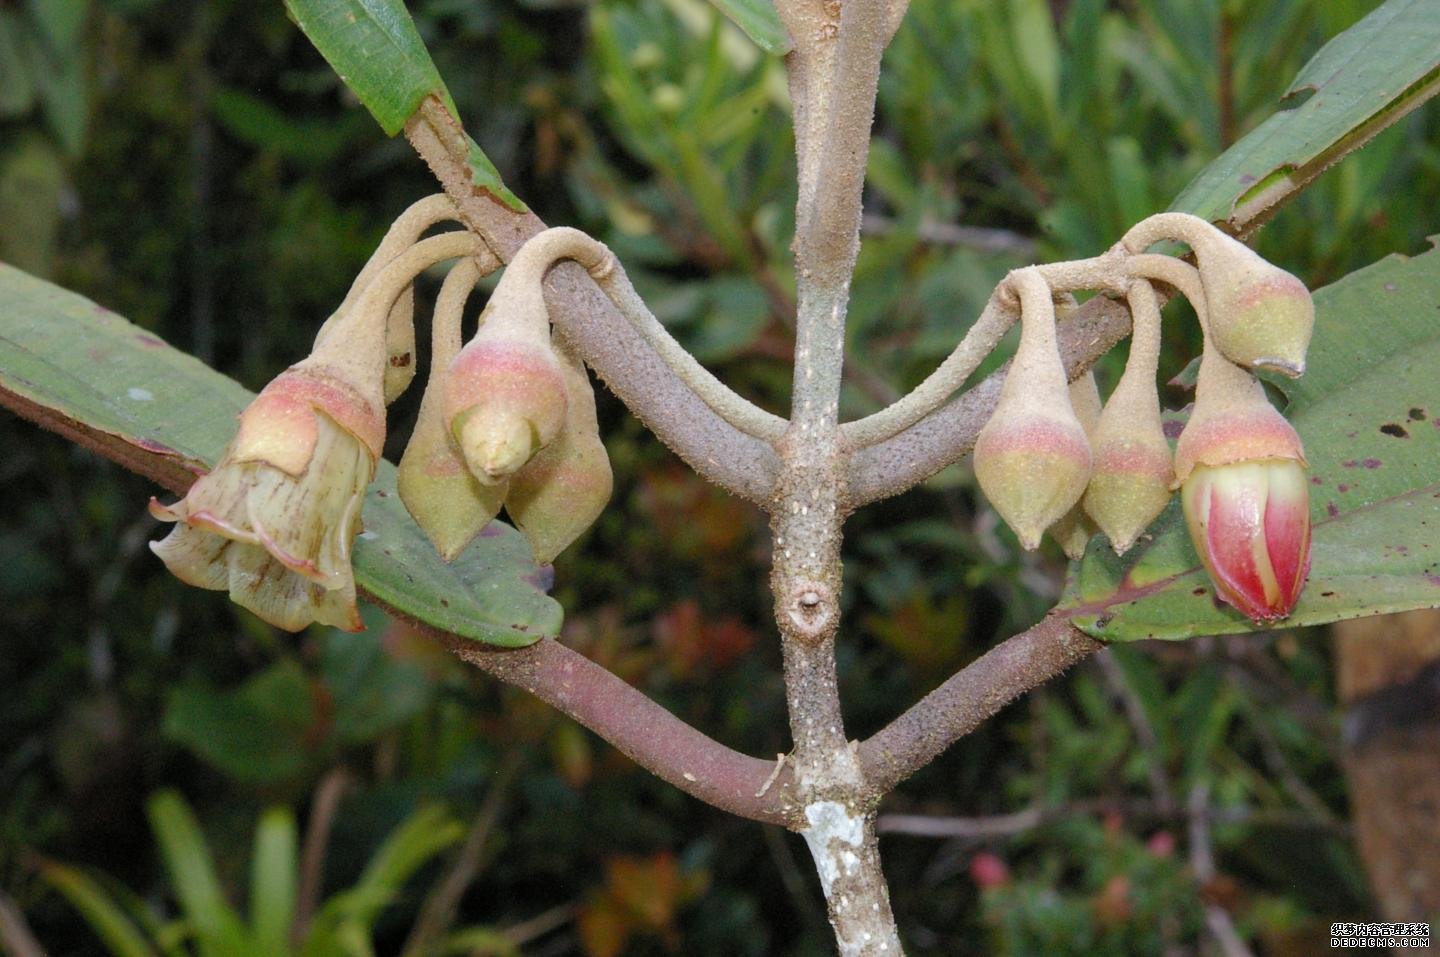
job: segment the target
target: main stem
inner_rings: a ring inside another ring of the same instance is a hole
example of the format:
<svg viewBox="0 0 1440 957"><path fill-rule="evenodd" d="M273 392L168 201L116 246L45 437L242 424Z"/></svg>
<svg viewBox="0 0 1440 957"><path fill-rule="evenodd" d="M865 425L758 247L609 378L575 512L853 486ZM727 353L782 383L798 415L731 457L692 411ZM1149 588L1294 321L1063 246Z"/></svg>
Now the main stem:
<svg viewBox="0 0 1440 957"><path fill-rule="evenodd" d="M861 199L881 56L892 31L890 7L876 0L852 0L831 4L793 0L780 6L797 46L787 61L795 104L799 193L795 247L798 288L794 380L790 426L778 445L783 467L770 506L774 556L772 584L781 639L792 736L794 780L807 824L803 832L815 861L842 957L897 955L902 952L879 859L872 810L858 756L845 735L838 694L835 655L841 585L841 528L846 512L843 457L838 424L838 406L850 283L859 249Z"/></svg>

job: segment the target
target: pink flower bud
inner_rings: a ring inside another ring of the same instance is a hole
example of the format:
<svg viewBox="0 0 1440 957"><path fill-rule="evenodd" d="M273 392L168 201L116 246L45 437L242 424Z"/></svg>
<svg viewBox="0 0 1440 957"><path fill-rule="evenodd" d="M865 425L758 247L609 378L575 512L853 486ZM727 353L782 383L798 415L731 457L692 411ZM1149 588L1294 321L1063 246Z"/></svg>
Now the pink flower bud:
<svg viewBox="0 0 1440 957"><path fill-rule="evenodd" d="M984 494L1028 550L1038 546L1043 531L1063 517L1081 498L1091 469L1090 446L1072 407L1056 340L1054 306L1048 286L1038 274L1022 270L1013 275L1022 299L1022 337L995 410L977 438L973 466Z"/></svg>
<svg viewBox="0 0 1440 957"><path fill-rule="evenodd" d="M434 317L430 373L417 421L398 468L398 490L402 502L446 562L452 561L500 511L508 484L481 485L471 473L455 441L446 427L443 412L448 372L451 362L460 349L460 329L465 303L484 267L474 259L466 259L450 270L437 300Z"/></svg>
<svg viewBox="0 0 1440 957"><path fill-rule="evenodd" d="M1267 401L1258 381L1207 346L1198 378L1196 406L1176 448L1177 475L1183 483L1181 497L1190 537L1221 598L1255 621L1283 619L1293 610L1309 571L1310 555L1309 489L1300 439L1291 426Z"/></svg>
<svg viewBox="0 0 1440 957"><path fill-rule="evenodd" d="M1007 865L996 855L990 852L981 852L972 857L969 866L970 877L982 890L1004 886L1010 882L1010 873Z"/></svg>
<svg viewBox="0 0 1440 957"><path fill-rule="evenodd" d="M482 314L479 332L450 363L445 386L443 415L471 472L480 483L493 485L510 477L559 434L566 416L566 387L560 364L550 340L548 323L538 281L533 280L533 288L516 286L528 278L508 271Z"/></svg>

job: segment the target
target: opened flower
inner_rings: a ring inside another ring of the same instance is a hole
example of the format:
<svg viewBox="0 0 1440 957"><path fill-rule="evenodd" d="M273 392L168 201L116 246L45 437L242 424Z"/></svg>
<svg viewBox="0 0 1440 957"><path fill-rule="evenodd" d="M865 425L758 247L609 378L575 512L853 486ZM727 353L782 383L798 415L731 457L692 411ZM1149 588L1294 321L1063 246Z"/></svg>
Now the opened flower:
<svg viewBox="0 0 1440 957"><path fill-rule="evenodd" d="M197 481L181 501L170 507L151 501L150 512L159 519L178 523L168 536L150 547L179 579L198 587L228 591L230 598L272 624L293 631L317 622L353 631L360 629L350 551L359 527L363 494L374 475L384 422L368 401L341 382L327 379L321 371L300 366L275 379L241 416L241 429L214 470Z"/></svg>

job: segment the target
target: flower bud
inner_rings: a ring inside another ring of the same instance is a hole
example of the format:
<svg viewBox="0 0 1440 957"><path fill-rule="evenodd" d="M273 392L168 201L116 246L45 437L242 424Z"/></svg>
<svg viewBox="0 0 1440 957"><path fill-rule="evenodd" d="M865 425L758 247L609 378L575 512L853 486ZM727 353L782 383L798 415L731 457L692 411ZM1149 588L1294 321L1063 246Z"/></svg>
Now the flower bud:
<svg viewBox="0 0 1440 957"><path fill-rule="evenodd" d="M1082 502L1075 505L1049 529L1051 535L1061 547L1068 559L1077 560L1083 558L1090 539L1097 532L1097 526L1085 512ZM1088 437L1092 437L1101 412L1101 401L1093 370L1089 370L1069 385L1069 395L1078 420Z"/></svg>
<svg viewBox="0 0 1440 957"><path fill-rule="evenodd" d="M1239 241L1216 231L1211 241L1196 249L1199 268L1209 307L1210 334L1221 353L1242 367L1270 369L1294 378L1303 374L1314 323L1314 304L1308 289L1298 278L1272 264Z"/></svg>
<svg viewBox="0 0 1440 957"><path fill-rule="evenodd" d="M1092 437L1093 468L1084 499L1084 509L1106 535L1116 553L1123 554L1169 503L1174 479L1170 448L1164 434L1155 379L1160 345L1160 312L1151 284L1143 281L1133 284L1129 295L1134 323L1131 349L1124 374L1102 411Z"/></svg>
<svg viewBox="0 0 1440 957"><path fill-rule="evenodd" d="M446 379L450 363L460 349L460 327L464 305L482 269L473 258L458 263L446 278L435 307L430 373L417 421L398 468L399 497L445 561L452 561L499 512L508 485L482 486L470 472L445 424L443 413Z"/></svg>
<svg viewBox="0 0 1440 957"><path fill-rule="evenodd" d="M511 264L481 315L478 333L450 363L444 393L444 417L472 474L481 484L492 485L507 479L557 436L566 418L566 382L550 338L549 324L540 284L543 274Z"/></svg>
<svg viewBox="0 0 1440 957"><path fill-rule="evenodd" d="M1182 483L1182 503L1191 539L1221 598L1254 620L1267 621L1287 617L1296 603L1309 570L1310 526L1305 462L1300 439L1288 422L1268 402L1258 381L1207 345L1200 369L1195 407L1177 446L1176 469Z"/></svg>
<svg viewBox="0 0 1440 957"><path fill-rule="evenodd" d="M1044 530L1065 515L1082 497L1090 471L1090 449L1085 433L1072 408L1056 340L1054 306L1047 283L1034 271L1021 270L1011 275L1022 302L1022 337L995 410L977 438L973 463L981 488L1027 550L1036 548Z"/></svg>
<svg viewBox="0 0 1440 957"><path fill-rule="evenodd" d="M1224 233L1204 219L1187 214L1170 212L1153 215L1130 229L1121 243L1135 253L1162 239L1178 239L1188 244L1194 252L1209 312L1208 332L1220 353L1246 369L1265 368L1293 377L1302 375L1314 322L1314 304L1304 284L1291 274L1271 264L1242 243Z"/></svg>
<svg viewBox="0 0 1440 957"><path fill-rule="evenodd" d="M550 346L517 341L482 341L478 338L459 353L448 372L444 396L444 412L449 428L472 474L483 484L495 484L508 478L560 432L565 413L565 388L559 365Z"/></svg>
<svg viewBox="0 0 1440 957"><path fill-rule="evenodd" d="M582 363L575 357L563 353L561 362L567 393L566 422L558 437L512 477L505 500L506 513L528 540L536 562L549 563L595 522L609 500L614 482L608 456L599 436L593 391Z"/></svg>
<svg viewBox="0 0 1440 957"><path fill-rule="evenodd" d="M1218 466L1197 466L1183 486L1182 503L1190 536L1221 598L1255 621L1267 621L1286 618L1295 606L1309 571L1310 528L1307 481L1303 464L1295 459L1273 458Z"/></svg>

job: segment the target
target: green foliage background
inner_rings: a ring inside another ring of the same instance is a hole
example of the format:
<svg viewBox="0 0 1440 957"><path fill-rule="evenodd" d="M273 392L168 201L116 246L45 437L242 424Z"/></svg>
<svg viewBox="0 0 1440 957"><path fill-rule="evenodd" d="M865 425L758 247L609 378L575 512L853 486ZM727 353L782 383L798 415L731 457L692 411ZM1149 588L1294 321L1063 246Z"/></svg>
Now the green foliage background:
<svg viewBox="0 0 1440 957"><path fill-rule="evenodd" d="M152 791L175 786L196 806L227 887L240 896L255 819L274 803L307 813L320 782L338 768L349 778L324 872L327 889L350 887L383 838L418 808L440 802L468 825L493 787L503 788L502 822L456 923L508 927L561 906L579 915L526 947L526 953L826 954L831 946L811 868L799 839L724 817L652 780L566 720L477 676L378 617L367 635L280 635L217 597L176 583L148 553L147 483L6 415L0 430L0 888L19 902L53 954L95 952L95 939L36 872L40 856L100 869L158 903L168 885L143 809ZM391 218L435 183L402 140L385 140L277 4L224 0L0 1L0 257L94 298L255 388L300 356ZM1201 900L1223 900L1251 940L1303 953L1332 920L1376 918L1349 838L1325 636L1310 631L1115 649L1113 670L1092 664L1026 699L902 788L886 811L985 816L1038 804L1063 810L1012 838L939 842L895 835L882 839L901 929L915 953L1150 953L1199 940ZM864 414L919 380L949 350L1005 270L1031 261L1096 254L1133 222L1168 205L1201 166L1262 119L1319 44L1375 6L1368 0L1132 0L917 1L886 59L867 199L868 230L854 288L846 414ZM698 0L569 3L417 0L410 7L469 128L514 190L551 224L577 224L612 246L659 317L726 381L776 411L788 393L793 158L781 66ZM768 539L758 515L698 481L605 395L601 424L616 471L616 499L593 532L557 564L555 593L567 610L566 638L719 739L755 755L789 746L766 581ZM849 527L841 685L852 737L863 737L989 645L1032 621L1060 592L1059 555L1024 555L977 498L963 462L907 496L863 511ZM1440 204L1440 143L1434 111L1421 110L1327 175L1259 234L1258 250L1317 288L1392 251L1419 252ZM1184 867L1184 825L1155 796L1159 779L1182 798L1200 787L1229 815L1215 829L1223 886L1198 887ZM395 953L447 860L441 855L379 917L376 952ZM1015 881L981 893L968 868L980 850L1005 859ZM1177 373L1199 344L1177 335L1164 371ZM1123 704L1143 712L1157 740L1144 747ZM413 417L419 394L401 400L398 422Z"/></svg>

